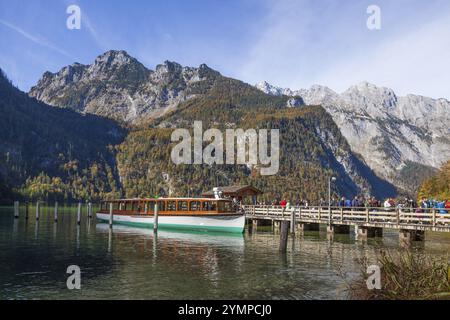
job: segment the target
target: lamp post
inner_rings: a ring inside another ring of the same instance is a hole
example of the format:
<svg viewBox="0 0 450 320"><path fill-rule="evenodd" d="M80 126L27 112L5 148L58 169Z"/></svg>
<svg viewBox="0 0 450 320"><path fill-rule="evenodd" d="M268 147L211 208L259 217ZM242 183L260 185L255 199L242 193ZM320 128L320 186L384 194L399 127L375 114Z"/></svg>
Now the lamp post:
<svg viewBox="0 0 450 320"><path fill-rule="evenodd" d="M328 204L329 220L329 224L331 227L331 220L332 222L331 213L331 182L332 182L336 181L336 177L330 176L328 182Z"/></svg>

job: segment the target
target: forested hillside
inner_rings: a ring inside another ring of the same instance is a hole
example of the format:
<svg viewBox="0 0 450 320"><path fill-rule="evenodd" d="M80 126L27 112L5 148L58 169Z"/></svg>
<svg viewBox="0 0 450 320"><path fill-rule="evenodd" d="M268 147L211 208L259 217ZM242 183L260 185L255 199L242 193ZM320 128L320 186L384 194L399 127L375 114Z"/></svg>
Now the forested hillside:
<svg viewBox="0 0 450 320"><path fill-rule="evenodd" d="M357 194L370 194L380 197L396 195L396 190L392 185L377 177L364 162L351 149L330 115L320 106L305 106L300 97L274 96L268 95L248 84L226 77L204 65L195 70L172 63L167 63L152 71L145 72L150 78L148 84L142 76L138 80L140 90L156 90L159 101L151 108L165 111L157 118L136 114L128 133L115 122L98 116L84 113L89 111L89 105L76 109L75 105L52 107L29 97L15 88L2 76L0 86L0 112L5 116L0 119L0 179L0 191L3 198L11 198L12 189L25 198L32 199L71 201L81 199L95 200L124 196L198 195L216 185L251 184L265 191L263 199L269 201L276 197L287 197L294 201L304 198L314 201L327 196L328 177L336 176L337 180L333 187L334 195L351 197ZM280 129L280 171L274 176L260 176L260 165L253 166L229 164L225 165L174 165L169 154L175 144L170 141L172 131L176 128L192 129L194 121L202 121L204 131L210 128L227 129ZM42 89L47 98L56 97L59 87L53 82L55 78L71 83L62 87L62 96L67 97L70 90L70 101L84 101L88 91L90 101L97 106L96 112L114 118L114 108L122 108L117 100L112 106L103 99L120 89L122 98L127 96L129 84L121 64L136 66L136 62L122 52L111 52L98 58L93 66L73 66L51 76L47 75L33 91L36 96L42 97L38 90ZM94 74L104 77L109 90L102 90L101 98L96 99L96 81L89 79ZM84 75L83 87L79 82L73 83L72 78L78 78ZM169 107L164 101L178 101L177 107ZM145 112L145 105L140 105L140 112ZM127 113L134 107L127 104ZM184 99L173 98L175 94Z"/></svg>
<svg viewBox="0 0 450 320"><path fill-rule="evenodd" d="M88 199L99 199L109 194L119 194L120 187L115 169L115 153L114 146L122 141L127 132L111 120L92 115L84 115L65 109L54 108L29 97L14 87L2 72L0 72L0 188L3 198L9 199L13 188L24 197L35 199L57 198L61 200Z"/></svg>
<svg viewBox="0 0 450 320"><path fill-rule="evenodd" d="M427 180L422 184L420 189L418 198L421 199L424 197L429 199L433 199L437 200L442 201L450 200L450 161L447 161L443 166L440 171L436 173L433 177Z"/></svg>
<svg viewBox="0 0 450 320"><path fill-rule="evenodd" d="M213 82L205 83L209 88L204 95L181 104L178 109L152 123L145 129L132 131L119 147L118 158L118 165L126 195L130 197L139 196L198 194L216 185L251 184L265 191L264 200L270 200L278 196L288 197L293 200L305 198L315 201L322 197L326 198L328 176L334 175L339 179L333 191L340 195L352 196L361 193L371 193L380 197L395 194L395 187L376 177L365 164L352 153L346 141L333 121L323 108L316 106L306 106L299 108L285 108L288 97L271 97L240 81L218 76ZM228 165L175 165L169 160L171 148L176 144L170 142L170 135L174 127L191 129L194 121L202 121L204 128L268 128L280 130L280 171L275 176L260 176L258 168L250 169L246 166Z"/></svg>

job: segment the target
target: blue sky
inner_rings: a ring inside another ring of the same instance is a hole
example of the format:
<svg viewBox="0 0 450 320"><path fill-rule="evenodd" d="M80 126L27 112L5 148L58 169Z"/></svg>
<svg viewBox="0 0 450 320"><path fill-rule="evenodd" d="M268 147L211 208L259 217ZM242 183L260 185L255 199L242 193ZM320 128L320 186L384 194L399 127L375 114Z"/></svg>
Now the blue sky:
<svg viewBox="0 0 450 320"><path fill-rule="evenodd" d="M307 88L314 84L326 85L339 92L358 82L365 81L392 88L399 94L416 93L436 98L443 97L450 99L450 0L351 1L347 0L205 0L126 1L16 0L0 0L0 66L18 87L27 92L46 70L54 72L73 62L92 63L96 56L110 49L123 49L152 69L165 60L177 61L183 65L196 66L205 63L225 75L237 78L252 84L264 80L276 85L294 89ZM66 29L67 7L76 3L81 9L81 30ZM366 27L367 7L374 4L381 8L381 30L370 30Z"/></svg>

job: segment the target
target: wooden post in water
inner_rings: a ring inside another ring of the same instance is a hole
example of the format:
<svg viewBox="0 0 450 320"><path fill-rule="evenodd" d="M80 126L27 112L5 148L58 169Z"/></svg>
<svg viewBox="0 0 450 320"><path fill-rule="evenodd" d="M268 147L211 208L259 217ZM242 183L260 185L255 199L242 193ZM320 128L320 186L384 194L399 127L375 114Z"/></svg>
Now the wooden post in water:
<svg viewBox="0 0 450 320"><path fill-rule="evenodd" d="M90 201L88 204L88 216L90 220L92 217L92 204Z"/></svg>
<svg viewBox="0 0 450 320"><path fill-rule="evenodd" d="M80 202L78 203L77 218L77 224L80 225L81 221L81 211L82 203Z"/></svg>
<svg viewBox="0 0 450 320"><path fill-rule="evenodd" d="M56 200L54 208L54 222L57 222L58 220L58 203Z"/></svg>
<svg viewBox="0 0 450 320"><path fill-rule="evenodd" d="M109 227L112 228L113 224L113 203L110 203L109 214L110 212L109 223Z"/></svg>
<svg viewBox="0 0 450 320"><path fill-rule="evenodd" d="M282 253L286 253L287 248L287 244L289 227L289 221L287 221L283 220L282 222L281 220L281 227L280 242L279 251Z"/></svg>
<svg viewBox="0 0 450 320"><path fill-rule="evenodd" d="M40 204L39 199L36 203L36 221L40 220L39 219L40 213Z"/></svg>
<svg viewBox="0 0 450 320"><path fill-rule="evenodd" d="M153 226L154 232L157 232L158 226L158 205L157 201L155 201L154 212L154 221Z"/></svg>
<svg viewBox="0 0 450 320"><path fill-rule="evenodd" d="M14 204L14 218L17 219L19 218L19 201L15 201Z"/></svg>

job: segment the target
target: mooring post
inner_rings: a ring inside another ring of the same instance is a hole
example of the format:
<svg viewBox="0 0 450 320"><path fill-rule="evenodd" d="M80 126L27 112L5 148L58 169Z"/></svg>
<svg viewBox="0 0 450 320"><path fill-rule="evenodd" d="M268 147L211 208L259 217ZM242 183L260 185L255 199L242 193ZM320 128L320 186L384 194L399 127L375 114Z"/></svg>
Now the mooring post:
<svg viewBox="0 0 450 320"><path fill-rule="evenodd" d="M56 200L54 208L54 221L57 222L58 220L58 203Z"/></svg>
<svg viewBox="0 0 450 320"><path fill-rule="evenodd" d="M277 234L280 232L281 225L281 222L276 220L272 220L273 224L273 231L276 235Z"/></svg>
<svg viewBox="0 0 450 320"><path fill-rule="evenodd" d="M158 226L158 204L155 200L154 213L154 222L153 226L154 232L157 232Z"/></svg>
<svg viewBox="0 0 450 320"><path fill-rule="evenodd" d="M92 204L90 201L88 204L88 216L90 220L92 217Z"/></svg>
<svg viewBox="0 0 450 320"><path fill-rule="evenodd" d="M19 217L19 201L15 201L14 204L14 215L15 219L18 219Z"/></svg>
<svg viewBox="0 0 450 320"><path fill-rule="evenodd" d="M110 203L109 212L110 215L109 220L109 227L112 228L113 224L113 203Z"/></svg>
<svg viewBox="0 0 450 320"><path fill-rule="evenodd" d="M289 227L289 221L287 221L283 220L282 222L281 220L281 226L280 243L279 250L281 253L285 253L287 249L287 243Z"/></svg>
<svg viewBox="0 0 450 320"><path fill-rule="evenodd" d="M40 204L39 199L36 203L36 221L40 220L39 219L40 213Z"/></svg>
<svg viewBox="0 0 450 320"><path fill-rule="evenodd" d="M401 245L405 245L407 246L411 245L412 241L423 241L425 237L425 231L419 230L412 230L400 229L399 232L399 241Z"/></svg>
<svg viewBox="0 0 450 320"><path fill-rule="evenodd" d="M81 221L81 211L82 203L80 202L78 203L77 216L77 224L80 225Z"/></svg>
<svg viewBox="0 0 450 320"><path fill-rule="evenodd" d="M258 221L257 219L253 219L251 220L252 226L251 231L254 233L258 232L257 231L258 225Z"/></svg>

